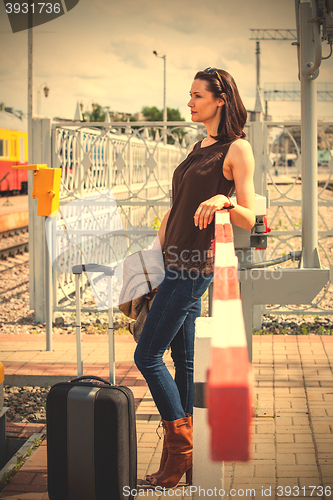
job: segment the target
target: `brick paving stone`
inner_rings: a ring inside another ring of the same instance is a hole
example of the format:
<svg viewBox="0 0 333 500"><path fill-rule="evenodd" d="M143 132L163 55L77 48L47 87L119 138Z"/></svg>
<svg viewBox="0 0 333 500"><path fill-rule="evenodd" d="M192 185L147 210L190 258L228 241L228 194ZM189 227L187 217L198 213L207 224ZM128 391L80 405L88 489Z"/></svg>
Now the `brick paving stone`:
<svg viewBox="0 0 333 500"><path fill-rule="evenodd" d="M322 475L323 478L332 479L333 475L332 469L332 465L331 464L323 465L322 464L319 466L321 471Z"/></svg>
<svg viewBox="0 0 333 500"><path fill-rule="evenodd" d="M282 409L284 408L288 409L292 407L292 405L291 407L293 401L286 398L279 398L277 397L276 396L275 401L276 408Z"/></svg>
<svg viewBox="0 0 333 500"><path fill-rule="evenodd" d="M290 487L293 488L294 486L298 486L298 479L294 477L287 477L283 478L277 478L277 486L280 486L284 488L286 487Z"/></svg>
<svg viewBox="0 0 333 500"><path fill-rule="evenodd" d="M276 440L277 444L282 443L294 443L294 436L291 434L277 434L276 436Z"/></svg>
<svg viewBox="0 0 333 500"><path fill-rule="evenodd" d="M155 434L155 436L151 433L143 433L140 439L140 443L145 443L143 444L147 445L147 443L155 443L157 438Z"/></svg>
<svg viewBox="0 0 333 500"><path fill-rule="evenodd" d="M308 398L309 402L314 401L324 401L323 394L317 392L315 393L308 392Z"/></svg>
<svg viewBox="0 0 333 500"><path fill-rule="evenodd" d="M287 415L282 413L278 414L277 415L275 421L275 422L277 426L278 427L277 432L279 432L279 427L282 426L291 426L294 424L293 419L291 415Z"/></svg>
<svg viewBox="0 0 333 500"><path fill-rule="evenodd" d="M315 448L313 443L277 443L276 448L276 450L278 454L293 453L293 454L300 453L315 453Z"/></svg>
<svg viewBox="0 0 333 500"><path fill-rule="evenodd" d="M312 452L312 454L308 453L296 453L296 463L299 465L316 465L316 461L315 456Z"/></svg>
<svg viewBox="0 0 333 500"><path fill-rule="evenodd" d="M277 476L280 477L289 477L291 472L292 472L295 477L298 477L302 475L306 475L308 477L319 477L319 472L317 467L312 465L297 465L291 466L277 465Z"/></svg>
<svg viewBox="0 0 333 500"><path fill-rule="evenodd" d="M26 492L14 492L7 490L7 486L6 489L1 492L0 497L1 499L12 500L42 500L44 494L42 493Z"/></svg>
<svg viewBox="0 0 333 500"><path fill-rule="evenodd" d="M307 411L308 407L307 408L306 400L302 398L303 399L301 399L297 398L299 399L294 399L290 401L290 407L295 410L297 409L305 411Z"/></svg>
<svg viewBox="0 0 333 500"><path fill-rule="evenodd" d="M315 422L313 424L314 433L317 435L318 434L323 434L327 435L328 434L332 434L332 427L328 424L323 424L325 423L319 424Z"/></svg>
<svg viewBox="0 0 333 500"><path fill-rule="evenodd" d="M296 432L295 437L295 442L298 443L304 444L305 443L313 443L313 438L312 434L307 434L301 433L303 434L297 434Z"/></svg>
<svg viewBox="0 0 333 500"><path fill-rule="evenodd" d="M320 486L322 485L320 480L318 476L318 478L313 478L307 477L304 475L300 476L299 477L299 484L300 488L304 488L306 489L306 493L310 486L314 486L315 487Z"/></svg>
<svg viewBox="0 0 333 500"><path fill-rule="evenodd" d="M138 461L141 463L148 464L151 458L151 452L141 452L141 450L138 450Z"/></svg>
<svg viewBox="0 0 333 500"><path fill-rule="evenodd" d="M273 465L255 465L255 474L256 478L262 477L264 478L271 477L275 477L275 464L271 464Z"/></svg>
<svg viewBox="0 0 333 500"><path fill-rule="evenodd" d="M38 473L34 479L33 480L31 484L32 485L46 486L47 484L47 474L45 473Z"/></svg>
<svg viewBox="0 0 333 500"><path fill-rule="evenodd" d="M256 498L267 498L259 492L260 485L278 484L285 486L305 485L306 480L316 486L319 480L318 470L314 460L314 438L317 446L319 464L326 482L330 481L329 476L333 450L332 426L329 417L333 416L332 380L326 355L323 350L323 344L333 360L333 339L293 336L289 338L276 336L253 336L254 372L257 378L257 383L252 396L259 401L258 416L272 411L275 405L276 419L258 417L251 428L252 438L253 460L247 464L225 464L225 483L231 485L241 484L256 486ZM21 336L15 336L15 344L10 337L4 343L0 334L1 347L5 344L7 360L7 373L23 369L44 372L71 370L75 376L76 365L74 336L55 338L55 353L46 353L40 341L28 342L19 342ZM140 461L138 471L143 479L148 468L154 469L159 462L162 440L158 438L156 431L160 418L148 391L141 404L137 422L138 430L138 445ZM117 378L125 385L133 384L137 404L142 398L147 387L133 362L133 354L135 347L132 337L116 336L116 354ZM84 360L87 370L98 370L104 377L108 375L106 347L107 336L85 336L84 341ZM46 488L45 451L38 454L36 450L10 484L14 486L16 481L29 481L32 476L37 486ZM15 498L5 488L0 497L22 500L48 500L47 492L15 493ZM311 434L308 418L308 404L310 409L315 435ZM169 352L166 357L167 367L172 367ZM275 362L275 385L273 388L273 358ZM307 388L306 393L303 384L303 375ZM300 356L302 360L303 372L300 363ZM257 477L257 472L261 473L262 477ZM297 464L291 461L296 457ZM30 481L26 486L33 486Z"/></svg>
<svg viewBox="0 0 333 500"><path fill-rule="evenodd" d="M274 432L275 423L274 423L273 419L261 419L260 424L257 425L257 433L260 434L272 434L272 432ZM265 420L264 422L262 421Z"/></svg>
<svg viewBox="0 0 333 500"><path fill-rule="evenodd" d="M285 425L287 426L281 425L278 429L279 434L285 433L290 434L306 434L311 435L311 429L309 425Z"/></svg>
<svg viewBox="0 0 333 500"><path fill-rule="evenodd" d="M43 493L46 491L45 486L35 485L30 484L32 485L13 484L11 481L6 487L6 492L21 493L34 493L32 494L39 493ZM30 500L30 496L29 499Z"/></svg>
<svg viewBox="0 0 333 500"><path fill-rule="evenodd" d="M11 484L30 485L36 476L38 474L35 472L27 472L21 471L20 474L16 474L11 481Z"/></svg>
<svg viewBox="0 0 333 500"><path fill-rule="evenodd" d="M261 493L261 489L260 488L256 490L256 494L254 498L257 500L267 500L268 496L264 494ZM272 493L271 498L274 498L275 494L274 493L275 490L272 489Z"/></svg>
<svg viewBox="0 0 333 500"><path fill-rule="evenodd" d="M277 453L276 456L276 463L279 465L293 465L296 463L295 458L295 454L293 453Z"/></svg>
<svg viewBox="0 0 333 500"><path fill-rule="evenodd" d="M243 463L239 462L235 463L235 467L234 474L235 478L255 477L254 476L254 468L253 461L251 461L247 463Z"/></svg>
<svg viewBox="0 0 333 500"><path fill-rule="evenodd" d="M302 500L311 500L311 499L313 500L313 496L298 496L298 498L302 498ZM278 498L282 500L286 500L292 498L297 498L295 497L290 497L290 495L288 496L279 496ZM318 498L320 498L319 496Z"/></svg>
<svg viewBox="0 0 333 500"><path fill-rule="evenodd" d="M275 453L274 447L272 450L272 446L271 444L261 443L256 443L255 446L255 453L260 454L269 454L274 455Z"/></svg>

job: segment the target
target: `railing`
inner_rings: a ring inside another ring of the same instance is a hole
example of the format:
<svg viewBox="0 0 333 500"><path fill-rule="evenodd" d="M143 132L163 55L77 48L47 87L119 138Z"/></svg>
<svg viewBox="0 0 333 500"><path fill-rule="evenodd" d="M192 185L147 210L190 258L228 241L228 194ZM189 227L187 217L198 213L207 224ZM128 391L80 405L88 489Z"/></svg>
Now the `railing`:
<svg viewBox="0 0 333 500"><path fill-rule="evenodd" d="M72 295L75 286L70 266L83 262L95 262L101 264L107 264L136 250L148 246L156 236L156 228L170 205L170 193L173 170L187 156L190 145L203 137L202 128L192 123L178 122L168 123L167 138L163 135L165 130L162 122L133 124L117 123L103 123L55 124L52 128L52 166L62 167L62 179L60 199L60 217L52 223L54 273L53 288L54 310L75 310ZM98 289L98 283L91 280L92 290L99 304L103 308L103 298ZM86 294L86 304L94 302L90 289L90 296ZM117 230L117 238L113 237L111 246L110 235ZM83 310L92 310L89 306Z"/></svg>
<svg viewBox="0 0 333 500"><path fill-rule="evenodd" d="M88 229L96 235L94 241L88 238L80 244L80 251L86 261L96 256L95 250L98 246L97 258L100 264L111 258L109 241L100 234L113 230L121 224L123 228L137 227L146 228L136 239L126 241L127 251L132 251L150 243L157 233L154 229L170 205L170 192L173 169L187 156L190 145L204 136L204 128L190 122L168 122L167 138L164 137L164 122L117 123L61 123L52 125L52 166L61 167L63 172L60 202L62 214L65 207L73 206L66 215L66 226L74 230L83 229L75 226L78 217L80 201L88 196L95 196L95 206L107 196L115 200L120 219L112 223L107 203L101 203L99 209L95 208L93 220ZM264 144L261 160L257 161L256 168L262 170L263 184L270 193L270 207L268 211L268 224L272 229L268 236L267 260L278 257L291 251L301 250L301 200L300 122L265 122L263 126ZM333 195L331 179L333 168L332 152L333 144L333 123L319 123L318 128L319 150L326 151L318 165L319 188L318 197L319 254L322 266L332 268L331 257L333 245ZM274 314L288 313L299 314L332 314L333 309L331 304L332 286L329 282L310 306L266 306L263 312ZM72 274L67 272L55 272L54 289L54 310L74 310L72 295L73 288ZM67 245L61 236L64 219L57 226L58 254ZM255 122L248 122L245 130L251 143L254 139ZM78 246L67 254L68 262L73 263L78 255ZM92 294L87 296L86 305L94 302ZM92 216L87 214L80 222L85 226L84 220ZM124 239L119 245L123 251ZM285 265L298 265L291 262Z"/></svg>
<svg viewBox="0 0 333 500"><path fill-rule="evenodd" d="M268 211L268 224L272 230L268 235L267 260L278 257L291 251L302 250L302 240L301 236L302 220L301 161L300 122L289 123L271 122L265 122L264 126L265 140L267 148L263 156L263 173L270 198L270 207ZM333 146L333 123L318 123L318 247L321 265L332 270L333 242L333 186L332 182L333 164L332 152ZM288 306L273 305L264 309L264 313L279 314L283 313L324 315L333 313L332 296L333 288L330 280L311 305L306 306L302 305ZM287 266L297 266L297 263L290 262Z"/></svg>

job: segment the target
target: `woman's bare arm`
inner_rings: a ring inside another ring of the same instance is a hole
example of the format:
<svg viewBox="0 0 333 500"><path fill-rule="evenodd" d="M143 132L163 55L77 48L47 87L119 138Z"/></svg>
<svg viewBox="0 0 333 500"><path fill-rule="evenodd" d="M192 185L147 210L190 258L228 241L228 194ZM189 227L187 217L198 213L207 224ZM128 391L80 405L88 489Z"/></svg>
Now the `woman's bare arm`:
<svg viewBox="0 0 333 500"><path fill-rule="evenodd" d="M250 231L255 223L255 194L253 178L254 174L254 160L251 145L245 140L239 140L232 144L230 148L230 166L235 184L237 205L230 211L230 219L232 223Z"/></svg>
<svg viewBox="0 0 333 500"><path fill-rule="evenodd" d="M254 169L254 160L252 150L250 144L246 141L241 139L236 141L231 145L225 160L226 165L231 173L235 183L237 203L234 208L230 210L230 219L232 223L247 230L251 229L255 222L255 195L253 179ZM213 221L215 212L230 205L229 199L223 195L216 195L200 204L194 216L194 223L201 229L206 228L208 224Z"/></svg>

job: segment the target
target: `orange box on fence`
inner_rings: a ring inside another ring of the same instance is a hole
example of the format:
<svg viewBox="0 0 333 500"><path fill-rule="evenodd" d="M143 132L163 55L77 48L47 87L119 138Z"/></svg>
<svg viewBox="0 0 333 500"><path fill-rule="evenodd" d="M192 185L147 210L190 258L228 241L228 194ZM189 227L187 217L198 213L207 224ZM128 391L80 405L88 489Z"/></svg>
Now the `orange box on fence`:
<svg viewBox="0 0 333 500"><path fill-rule="evenodd" d="M13 168L32 170L34 174L32 196L33 199L38 199L37 210L37 215L44 216L57 215L59 207L59 201L61 178L61 174L62 172L60 168L47 168L47 164L35 164L33 165L25 165L13 166Z"/></svg>

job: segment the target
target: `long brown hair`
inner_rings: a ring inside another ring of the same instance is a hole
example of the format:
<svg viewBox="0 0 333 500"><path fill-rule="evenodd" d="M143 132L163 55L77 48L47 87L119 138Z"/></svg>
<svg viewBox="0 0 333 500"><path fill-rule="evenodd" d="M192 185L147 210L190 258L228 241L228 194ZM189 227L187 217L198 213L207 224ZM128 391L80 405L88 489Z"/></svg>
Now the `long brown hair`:
<svg viewBox="0 0 333 500"><path fill-rule="evenodd" d="M225 103L222 108L221 118L218 129L218 134L212 138L219 140L226 142L232 141L236 138L245 138L246 136L243 130L247 119L247 112L239 94L236 84L232 76L226 71L218 69L211 69L209 68L204 71L200 71L195 75L195 79L203 80L207 82L207 90L213 93L214 97L219 98L223 92L226 96L224 99Z"/></svg>

